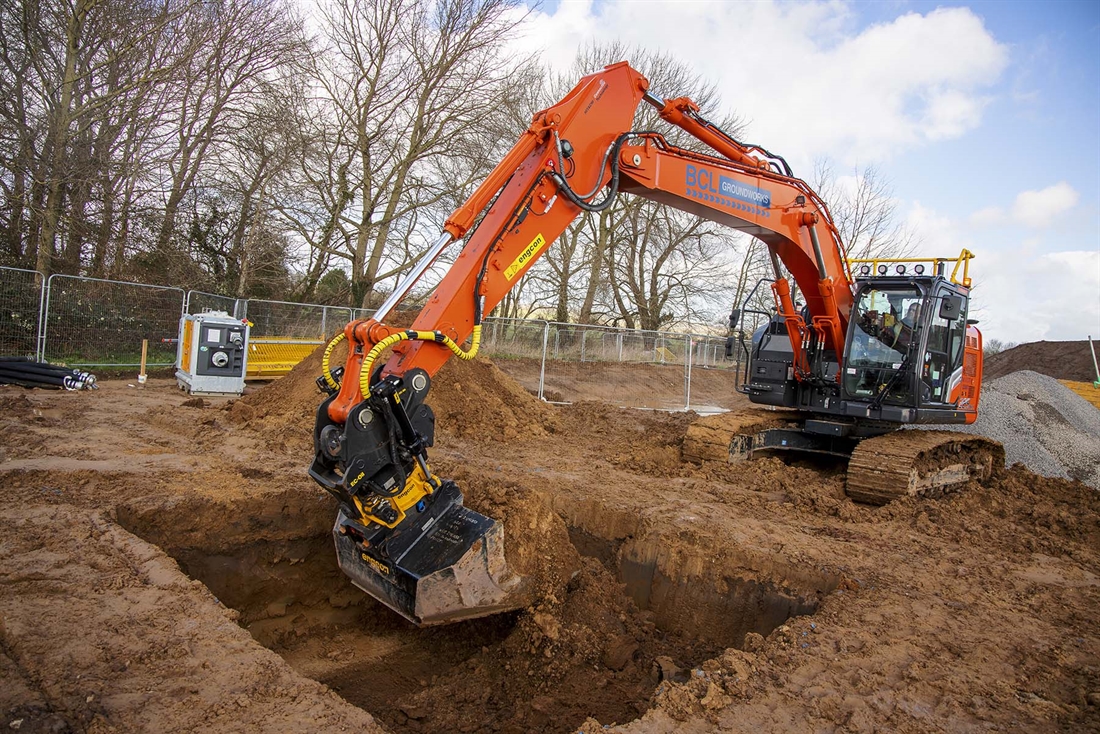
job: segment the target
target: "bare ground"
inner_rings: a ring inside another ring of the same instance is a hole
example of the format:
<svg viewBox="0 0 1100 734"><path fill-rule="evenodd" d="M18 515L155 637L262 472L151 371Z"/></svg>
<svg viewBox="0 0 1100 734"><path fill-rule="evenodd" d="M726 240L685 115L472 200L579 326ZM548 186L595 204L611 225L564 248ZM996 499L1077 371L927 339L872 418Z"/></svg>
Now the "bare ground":
<svg viewBox="0 0 1100 734"><path fill-rule="evenodd" d="M1100 500L1082 483L1043 479L1019 466L939 501L901 501L877 510L845 499L841 467L766 459L739 467L683 461L679 448L693 415L626 410L590 401L559 408L538 403L488 363L447 366L432 389L441 427L432 456L436 471L460 482L472 506L505 520L509 561L542 581L543 599L531 610L440 628L417 631L355 590L337 571L329 537L334 507L303 475L311 448L314 364L239 401L189 405L170 381L153 381L144 391L109 381L99 393L53 393L0 389L0 586L0 727L18 723L19 731L526 731L600 731L613 723L630 732L759 731L1100 731Z"/></svg>

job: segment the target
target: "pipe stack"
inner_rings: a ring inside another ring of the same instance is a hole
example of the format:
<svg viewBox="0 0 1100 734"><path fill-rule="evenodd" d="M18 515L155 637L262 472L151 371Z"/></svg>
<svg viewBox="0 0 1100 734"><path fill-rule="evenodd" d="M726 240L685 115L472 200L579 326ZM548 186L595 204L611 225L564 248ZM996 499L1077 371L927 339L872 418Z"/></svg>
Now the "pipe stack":
<svg viewBox="0 0 1100 734"><path fill-rule="evenodd" d="M26 357L0 357L0 384L10 384L31 388L36 387L48 389L63 389L72 391L84 389L98 389L95 376L90 373L42 362L36 362Z"/></svg>

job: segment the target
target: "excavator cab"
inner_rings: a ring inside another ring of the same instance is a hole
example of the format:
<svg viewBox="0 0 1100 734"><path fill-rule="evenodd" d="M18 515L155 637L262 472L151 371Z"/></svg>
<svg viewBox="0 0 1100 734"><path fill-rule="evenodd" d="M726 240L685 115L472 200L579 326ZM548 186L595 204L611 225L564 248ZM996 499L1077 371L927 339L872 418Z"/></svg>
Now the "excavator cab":
<svg viewBox="0 0 1100 734"><path fill-rule="evenodd" d="M961 381L968 325L969 287L941 275L906 275L903 267L900 273L877 275L858 280L841 374L842 400L876 406L894 406L911 409L912 422L923 422L922 413L930 412L942 420L941 410L954 412L960 395L956 389Z"/></svg>
<svg viewBox="0 0 1100 734"><path fill-rule="evenodd" d="M931 405L943 406L949 403L952 378L961 370L965 335L968 293L938 276L892 280L888 282L869 281L861 284L856 296L842 375L843 395L848 400L863 400L916 408Z"/></svg>

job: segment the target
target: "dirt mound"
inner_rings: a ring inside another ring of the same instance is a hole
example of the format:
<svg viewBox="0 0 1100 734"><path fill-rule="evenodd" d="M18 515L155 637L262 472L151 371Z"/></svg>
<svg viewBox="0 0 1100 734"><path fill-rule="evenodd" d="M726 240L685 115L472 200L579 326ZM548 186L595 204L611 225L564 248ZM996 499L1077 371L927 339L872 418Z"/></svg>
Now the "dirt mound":
<svg viewBox="0 0 1100 734"><path fill-rule="evenodd" d="M984 379L994 379L1021 370L1029 370L1059 379L1091 382L1096 379L1094 367L1088 341L1041 341L1023 344L996 354L985 359L983 371Z"/></svg>
<svg viewBox="0 0 1100 734"><path fill-rule="evenodd" d="M288 374L243 397L229 406L230 414L241 423L259 418L286 425L297 425L312 431L316 410L323 397L316 384L316 380L321 374L324 345L296 365ZM347 355L346 341L335 348L330 361L333 369L345 362Z"/></svg>
<svg viewBox="0 0 1100 734"><path fill-rule="evenodd" d="M437 427L446 432L461 436L506 440L546 435L559 429L559 422L553 408L541 402L488 360L478 358L472 361L450 360L435 376L427 402L435 410Z"/></svg>
<svg viewBox="0 0 1100 734"><path fill-rule="evenodd" d="M595 453L615 466L636 470L642 470L668 476L681 474L684 469L681 463L681 449L688 427L696 416L692 412L671 413L625 408L603 403L585 401L572 404L565 413L562 431L573 437L590 442Z"/></svg>
<svg viewBox="0 0 1100 734"><path fill-rule="evenodd" d="M542 403L486 359L477 359L467 362L452 358L434 378L427 403L435 410L437 427L446 432L461 436L511 439L521 437L542 436L559 428L552 408ZM285 376L227 406L231 416L239 422L259 420L270 428L293 426L311 432L314 424L316 409L324 397L315 383L320 374L324 347L320 347ZM341 343L334 351L330 362L333 368L344 363L347 354L346 343Z"/></svg>

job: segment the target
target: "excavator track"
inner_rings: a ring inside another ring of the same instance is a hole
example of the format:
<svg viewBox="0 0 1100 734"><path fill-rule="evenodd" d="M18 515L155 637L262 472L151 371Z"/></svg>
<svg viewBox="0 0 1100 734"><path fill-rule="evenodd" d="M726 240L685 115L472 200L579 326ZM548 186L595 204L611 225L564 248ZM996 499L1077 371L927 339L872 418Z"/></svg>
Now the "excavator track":
<svg viewBox="0 0 1100 734"><path fill-rule="evenodd" d="M846 492L853 500L874 505L884 505L897 498L907 496L937 497L961 486L972 479L980 481L988 478L1005 464L1004 447L998 442L975 435L946 431L900 430L893 433L861 441L852 454L848 467Z"/></svg>
<svg viewBox="0 0 1100 734"><path fill-rule="evenodd" d="M740 460L747 457L731 450L731 443L737 438L743 436L749 438L763 430L795 423L800 417L796 411L769 410L750 408L702 417L691 424L685 436L682 452L685 459L698 463L705 461L717 461L724 462Z"/></svg>

